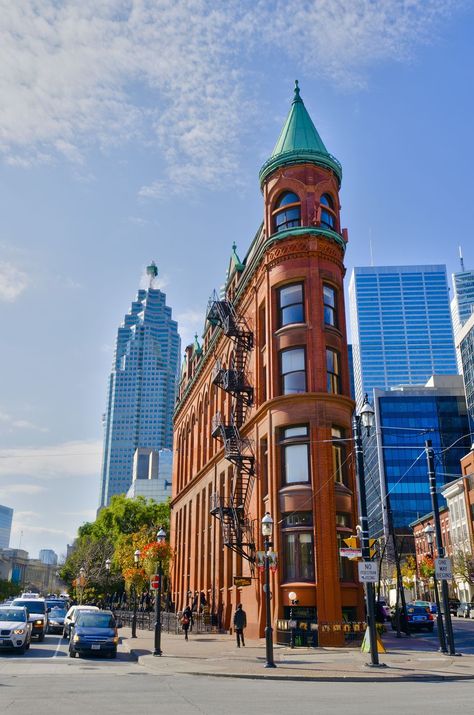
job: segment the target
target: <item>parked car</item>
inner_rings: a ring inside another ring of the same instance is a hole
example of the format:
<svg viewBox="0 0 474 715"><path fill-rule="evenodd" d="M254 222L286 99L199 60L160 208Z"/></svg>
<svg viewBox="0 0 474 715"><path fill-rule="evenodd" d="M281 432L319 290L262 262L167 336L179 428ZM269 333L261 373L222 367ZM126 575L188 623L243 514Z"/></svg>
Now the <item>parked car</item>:
<svg viewBox="0 0 474 715"><path fill-rule="evenodd" d="M0 649L11 649L23 655L30 646L31 640L32 626L29 620L27 609L24 607L1 606L0 609Z"/></svg>
<svg viewBox="0 0 474 715"><path fill-rule="evenodd" d="M469 618L470 617L470 613L474 610L474 603L472 602L461 602L457 609L456 615L459 617Z"/></svg>
<svg viewBox="0 0 474 715"><path fill-rule="evenodd" d="M401 607L395 613L392 618L392 630L396 630L397 626L397 615L400 619L400 626L403 631L406 625L409 631L426 630L429 632L433 632L434 624L434 618L430 611L426 607L413 604L407 604L407 622L405 625L403 611Z"/></svg>
<svg viewBox="0 0 474 715"><path fill-rule="evenodd" d="M460 604L460 600L456 598L450 598L449 601L449 610L452 615L457 615L457 610Z"/></svg>
<svg viewBox="0 0 474 715"><path fill-rule="evenodd" d="M62 633L64 628L64 621L66 616L67 610L63 607L56 606L51 608L49 615L48 622L48 633Z"/></svg>
<svg viewBox="0 0 474 715"><path fill-rule="evenodd" d="M102 654L115 659L117 652L118 636L117 625L112 611L92 611L82 610L77 612L77 617L75 622L72 627L69 649L69 656L74 657L78 654Z"/></svg>
<svg viewBox="0 0 474 715"><path fill-rule="evenodd" d="M376 604L376 614L378 613L382 616L384 621L391 621L391 612L390 608L387 603L385 599L379 599Z"/></svg>
<svg viewBox="0 0 474 715"><path fill-rule="evenodd" d="M13 607L26 607L28 614L28 619L32 626L32 635L37 637L39 641L43 641L47 632L48 624L48 611L45 598L36 598L28 599L18 598L14 599L11 605Z"/></svg>
<svg viewBox="0 0 474 715"><path fill-rule="evenodd" d="M74 624L78 614L82 610L95 611L99 611L98 607L90 605L73 605L67 612L64 619L63 632L63 639L69 639L71 635L71 626Z"/></svg>

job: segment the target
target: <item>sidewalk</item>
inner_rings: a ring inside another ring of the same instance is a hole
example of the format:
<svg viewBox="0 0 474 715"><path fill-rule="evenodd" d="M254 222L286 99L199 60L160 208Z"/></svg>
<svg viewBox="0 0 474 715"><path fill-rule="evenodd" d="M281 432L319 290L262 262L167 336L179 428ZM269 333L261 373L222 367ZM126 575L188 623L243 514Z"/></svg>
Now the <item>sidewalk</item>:
<svg viewBox="0 0 474 715"><path fill-rule="evenodd" d="M137 639L131 639L130 628L123 628L121 632L121 650L132 654L141 665L159 675L170 675L181 674L236 678L332 682L336 681L359 682L441 681L474 679L474 656L453 657L427 650L423 642L417 649L416 638L410 641L398 640L390 632L383 640L388 653L379 655L380 662L387 665L383 668L370 668L365 664L370 661L370 655L361 653L358 648L292 648L274 645L275 669L265 669L265 640L246 640L246 648L237 648L233 636L218 634L190 634L188 643L183 636L164 633L162 637L162 657L153 657L153 633L149 631L137 631Z"/></svg>

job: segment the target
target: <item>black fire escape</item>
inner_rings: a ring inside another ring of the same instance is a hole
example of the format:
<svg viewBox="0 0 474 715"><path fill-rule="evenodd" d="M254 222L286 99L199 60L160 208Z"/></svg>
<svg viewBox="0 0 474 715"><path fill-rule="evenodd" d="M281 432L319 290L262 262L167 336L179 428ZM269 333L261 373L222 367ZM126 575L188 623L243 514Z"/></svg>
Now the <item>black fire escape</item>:
<svg viewBox="0 0 474 715"><path fill-rule="evenodd" d="M226 298L219 298L215 292L209 302L207 318L212 325L221 327L225 335L231 339L235 345L230 365L224 369L218 360L213 371L213 384L230 394L232 399L230 420L227 424L219 411L213 418L212 436L223 441L225 458L233 465L233 480L229 498L217 493L213 495L211 514L221 521L224 544L231 549L253 563L255 559L255 543L249 512L250 501L255 477L255 459L249 440L241 436L241 428L245 421L247 409L253 404L253 388L246 379L246 370L249 353L253 347L253 335L244 318L238 316L231 301Z"/></svg>

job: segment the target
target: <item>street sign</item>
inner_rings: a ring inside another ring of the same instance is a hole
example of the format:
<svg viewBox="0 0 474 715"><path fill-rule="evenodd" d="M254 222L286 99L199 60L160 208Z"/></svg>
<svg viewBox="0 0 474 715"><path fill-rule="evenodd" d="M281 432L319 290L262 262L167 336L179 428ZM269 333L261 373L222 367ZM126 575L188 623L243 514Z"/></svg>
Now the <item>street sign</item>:
<svg viewBox="0 0 474 715"><path fill-rule="evenodd" d="M160 576L156 574L152 576L151 581L151 588L155 590L158 590L160 585Z"/></svg>
<svg viewBox="0 0 474 715"><path fill-rule="evenodd" d="M450 558L435 558L435 574L437 579L442 580L452 580L452 564Z"/></svg>
<svg viewBox="0 0 474 715"><path fill-rule="evenodd" d="M341 557L345 557L353 559L356 558L361 558L362 554L362 550L359 548L340 548L339 551Z"/></svg>
<svg viewBox="0 0 474 715"><path fill-rule="evenodd" d="M376 583L378 580L378 561L363 561L358 563L359 579L361 583Z"/></svg>
<svg viewBox="0 0 474 715"><path fill-rule="evenodd" d="M234 576L234 586L239 587L251 586L252 577L240 577Z"/></svg>

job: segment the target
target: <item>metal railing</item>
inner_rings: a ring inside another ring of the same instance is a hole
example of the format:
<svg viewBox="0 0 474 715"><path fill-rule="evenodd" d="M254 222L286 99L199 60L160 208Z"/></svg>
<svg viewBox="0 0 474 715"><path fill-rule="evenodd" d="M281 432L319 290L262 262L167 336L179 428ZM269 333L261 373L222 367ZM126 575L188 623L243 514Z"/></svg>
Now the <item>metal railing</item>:
<svg viewBox="0 0 474 715"><path fill-rule="evenodd" d="M216 618L209 614L201 614L193 613L190 632L201 633L209 633L215 631L217 627L217 622ZM162 632L178 634L182 632L181 620L182 612L175 613L167 612L161 612L161 618ZM153 631L155 623L155 616L153 611L137 611L137 629L144 630ZM116 610L115 614L117 621L121 622L123 626L131 627L133 616L133 611L127 610Z"/></svg>

